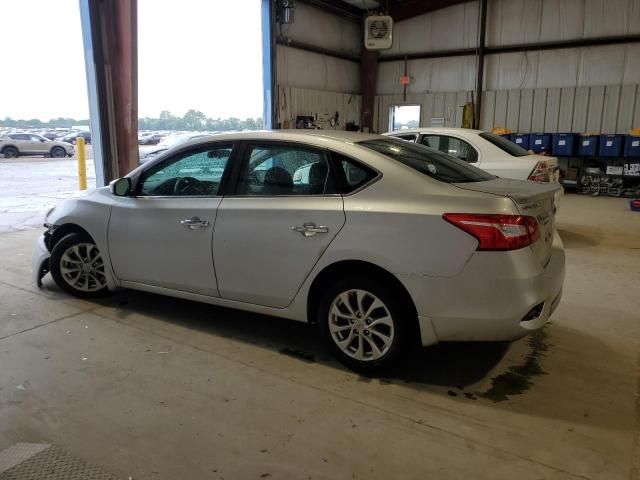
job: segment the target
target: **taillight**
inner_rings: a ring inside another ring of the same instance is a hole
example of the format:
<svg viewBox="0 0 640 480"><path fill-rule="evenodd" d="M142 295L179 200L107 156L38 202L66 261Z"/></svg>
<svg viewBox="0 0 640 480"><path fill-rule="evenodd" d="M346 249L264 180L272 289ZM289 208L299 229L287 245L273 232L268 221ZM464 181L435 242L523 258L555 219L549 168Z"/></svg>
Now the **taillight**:
<svg viewBox="0 0 640 480"><path fill-rule="evenodd" d="M539 225L535 217L515 215L487 214L472 214L446 213L442 217L450 223L475 237L479 242L477 250L513 250L525 247L535 242L540 236Z"/></svg>
<svg viewBox="0 0 640 480"><path fill-rule="evenodd" d="M550 178L549 166L547 162L543 160L540 161L539 160L528 178L528 180L532 181L549 182Z"/></svg>

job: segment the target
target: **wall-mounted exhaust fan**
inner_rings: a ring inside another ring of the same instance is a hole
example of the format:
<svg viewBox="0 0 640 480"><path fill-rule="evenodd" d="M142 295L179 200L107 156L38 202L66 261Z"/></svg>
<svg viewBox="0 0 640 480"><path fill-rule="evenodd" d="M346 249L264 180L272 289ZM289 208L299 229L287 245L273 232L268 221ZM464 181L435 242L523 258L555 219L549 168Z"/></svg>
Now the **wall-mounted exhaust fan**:
<svg viewBox="0 0 640 480"><path fill-rule="evenodd" d="M393 19L389 16L370 16L365 19L364 38L365 48L369 50L375 50L392 48L392 39Z"/></svg>

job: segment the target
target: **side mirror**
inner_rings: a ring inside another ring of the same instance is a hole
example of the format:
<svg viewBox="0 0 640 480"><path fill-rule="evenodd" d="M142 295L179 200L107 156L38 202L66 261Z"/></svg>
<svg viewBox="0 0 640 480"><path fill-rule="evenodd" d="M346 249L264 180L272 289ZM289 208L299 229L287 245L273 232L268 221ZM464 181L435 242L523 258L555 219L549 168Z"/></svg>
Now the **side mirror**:
<svg viewBox="0 0 640 480"><path fill-rule="evenodd" d="M116 196L124 197L129 195L131 190L131 181L128 177L123 177L110 182L109 186L112 194Z"/></svg>

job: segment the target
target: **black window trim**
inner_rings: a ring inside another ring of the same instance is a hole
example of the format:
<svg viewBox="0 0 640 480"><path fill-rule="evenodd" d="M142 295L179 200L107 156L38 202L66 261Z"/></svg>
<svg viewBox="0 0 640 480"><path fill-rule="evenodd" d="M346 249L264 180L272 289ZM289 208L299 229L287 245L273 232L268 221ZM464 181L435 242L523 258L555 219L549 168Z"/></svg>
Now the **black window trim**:
<svg viewBox="0 0 640 480"><path fill-rule="evenodd" d="M219 141L187 146L166 156L157 159L144 165L144 168L131 178L134 185L132 197L143 199L156 199L189 198L193 199L202 198L220 198L224 197L235 158L238 154L238 141L220 140ZM217 195L141 195L141 189L147 172L152 169L167 162L177 161L176 157L184 158L190 154L209 150L217 148L223 148L227 146L231 146L232 150L224 170L218 190Z"/></svg>
<svg viewBox="0 0 640 480"><path fill-rule="evenodd" d="M236 158L233 165L229 180L226 196L234 198L308 198L331 197L341 197L342 193L324 194L284 195L243 195L237 194L239 179L244 162L249 159L246 156L250 148L254 145L259 145L262 147L268 147L272 146L276 147L289 146L322 153L329 164L329 173L335 177L338 186L338 190L342 190L342 185L334 163L331 158L330 151L325 147L312 145L305 143L286 140L255 139L241 141Z"/></svg>
<svg viewBox="0 0 640 480"><path fill-rule="evenodd" d="M441 137L454 138L458 140L462 141L466 143L474 150L476 154L475 161L471 162L466 160L466 163L471 164L477 164L480 160L480 152L478 148L466 139L455 135L450 134L438 133L421 133L418 139L415 143L418 143L427 146L422 143L423 138L429 136L437 136ZM447 152L442 152L439 148L435 149L441 152L446 154L451 155L451 154ZM459 157L455 157L461 159Z"/></svg>

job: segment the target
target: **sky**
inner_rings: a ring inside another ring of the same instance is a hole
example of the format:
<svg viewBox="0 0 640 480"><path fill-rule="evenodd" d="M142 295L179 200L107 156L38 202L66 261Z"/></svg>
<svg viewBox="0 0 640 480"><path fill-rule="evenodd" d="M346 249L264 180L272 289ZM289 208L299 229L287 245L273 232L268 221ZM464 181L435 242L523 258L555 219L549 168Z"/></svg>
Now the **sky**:
<svg viewBox="0 0 640 480"><path fill-rule="evenodd" d="M188 109L196 109L213 118L237 117L242 119L262 116L262 69L260 0L138 0L138 109L140 117L157 117L163 109L182 116ZM78 0L2 0L3 25L0 29L0 48L3 58L0 79L0 119L5 117L46 120L57 117L89 118L84 58Z"/></svg>

